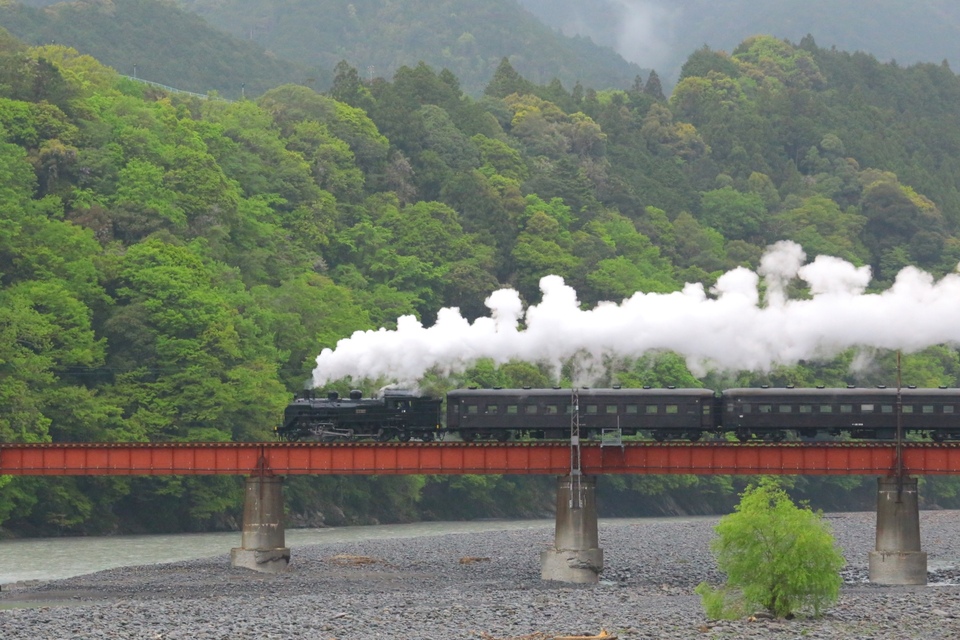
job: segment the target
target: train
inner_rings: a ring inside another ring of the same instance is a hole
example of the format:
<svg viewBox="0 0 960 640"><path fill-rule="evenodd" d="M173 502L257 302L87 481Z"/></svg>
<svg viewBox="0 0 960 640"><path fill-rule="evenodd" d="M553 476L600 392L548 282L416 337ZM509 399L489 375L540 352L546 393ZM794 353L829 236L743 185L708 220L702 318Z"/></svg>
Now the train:
<svg viewBox="0 0 960 640"><path fill-rule="evenodd" d="M960 388L860 388L851 386L844 388L739 388L723 390L680 388L581 388L457 389L447 392L445 400L410 390L388 389L376 397L365 398L357 390L344 397L333 391L325 394L303 393L286 407L282 425L275 429L281 441L431 441L449 438L466 442L535 439L569 439L575 429L583 439L632 436L660 441L676 440L697 441L703 438L774 441L838 438L892 441L895 437L928 438L938 442L960 439Z"/></svg>

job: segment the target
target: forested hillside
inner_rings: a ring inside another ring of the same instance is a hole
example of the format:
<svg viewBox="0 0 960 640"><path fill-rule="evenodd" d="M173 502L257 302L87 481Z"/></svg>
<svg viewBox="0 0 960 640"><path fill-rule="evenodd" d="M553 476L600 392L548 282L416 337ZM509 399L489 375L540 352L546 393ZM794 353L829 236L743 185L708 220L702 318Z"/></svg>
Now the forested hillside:
<svg viewBox="0 0 960 640"><path fill-rule="evenodd" d="M545 83L556 77L569 87L586 80L598 87L627 87L647 71L585 37L567 37L553 31L511 0L457 0L399 3L284 0L253 2L242 0L98 0L62 3L55 0L27 0L0 4L0 25L29 44L59 43L71 46L130 76L136 64L139 77L203 94L213 90L228 98L239 98L242 86L249 97L289 81L327 91L335 64L345 59L365 76L391 77L401 65L414 66L423 60L438 70L450 68L466 93L479 96L502 57L508 57L524 76Z"/></svg>
<svg viewBox="0 0 960 640"><path fill-rule="evenodd" d="M211 24L237 36L247 37L279 56L305 64L329 69L344 59L359 70L364 79L373 76L388 78L402 65L415 66L422 60L438 71L447 68L455 74L466 94L479 95L501 59L507 56L519 72L535 82L546 83L556 77L569 88L579 81L599 87L629 87L637 75L647 75L637 64L629 63L610 49L597 46L588 38L566 37L551 30L512 0L406 0L402 2L382 2L375 0L178 0L180 4L204 17Z"/></svg>
<svg viewBox="0 0 960 640"><path fill-rule="evenodd" d="M800 242L809 255L830 254L874 268L881 288L907 263L941 275L960 263L958 77L941 64L905 68L879 63L870 56L821 49L809 38L796 47L766 36L747 40L729 55L703 49L692 53L670 101L663 97L656 75L626 91L532 83L503 60L477 100L464 95L456 75L420 64L371 82L349 64L339 64L330 92L284 84L254 99L230 102L161 95L60 44L32 48L4 34L0 48L0 441L215 441L268 439L291 395L310 377L317 352L356 330L392 326L399 314L414 314L429 324L443 306L459 306L469 318L485 314L484 297L505 284L536 302L540 276L561 274L586 305L643 291L676 291L686 282L712 284L723 271L739 265L755 267L764 247L783 238ZM229 478L1 478L0 524L16 534L232 527L240 508L240 480ZM286 497L299 522L333 523L530 514L544 510L552 480L499 477L291 478ZM765 383L800 385L891 382L893 355L879 352L870 366L851 371L854 355L762 373L715 372L698 380L669 352L611 362L603 380L622 384L724 387ZM714 510L733 497L733 478L604 478L606 513ZM434 392L469 384L496 386L560 384L541 363L480 363L459 377L423 381ZM937 347L904 358L903 384L958 384L960 358L953 348ZM797 479L797 490L822 506L865 506L875 496L872 481ZM942 479L921 494L928 500L956 506L956 483ZM336 386L374 391L383 380L352 380Z"/></svg>
<svg viewBox="0 0 960 640"><path fill-rule="evenodd" d="M230 99L258 95L287 81L327 88L332 78L332 64L319 68L271 55L259 45L244 38L235 37L213 28L200 18L162 0L95 0L91 2L56 3L44 0L21 3L0 2L0 25L22 41L36 45L55 43L75 48L122 73L201 94L213 92Z"/></svg>

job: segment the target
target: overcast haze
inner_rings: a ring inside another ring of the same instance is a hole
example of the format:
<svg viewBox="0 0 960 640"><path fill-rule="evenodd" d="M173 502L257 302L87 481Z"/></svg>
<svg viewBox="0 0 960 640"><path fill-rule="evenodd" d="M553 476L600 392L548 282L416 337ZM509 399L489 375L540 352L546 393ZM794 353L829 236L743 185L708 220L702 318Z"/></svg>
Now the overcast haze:
<svg viewBox="0 0 960 640"><path fill-rule="evenodd" d="M625 58L642 66L655 68L669 84L675 82L683 63L691 52L705 44L715 49L730 51L750 35L767 34L797 42L807 34L812 34L819 46L871 53L884 62L894 58L901 64L948 61L956 68L960 51L960 3L933 0L518 0L521 4L549 25L567 34L588 36L597 43L613 48Z"/></svg>

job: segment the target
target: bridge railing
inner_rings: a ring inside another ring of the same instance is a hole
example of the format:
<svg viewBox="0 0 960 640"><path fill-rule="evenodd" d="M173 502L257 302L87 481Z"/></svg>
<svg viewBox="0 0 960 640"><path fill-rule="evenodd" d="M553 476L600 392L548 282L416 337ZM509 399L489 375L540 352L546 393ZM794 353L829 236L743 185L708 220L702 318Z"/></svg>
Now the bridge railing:
<svg viewBox="0 0 960 640"><path fill-rule="evenodd" d="M570 471L569 442L554 441L511 443L484 442L480 443L144 443L0 444L0 475L246 475L252 473L350 475L442 474L524 474L567 475ZM618 448L590 442L581 446L583 474L810 475L892 475L896 469L896 446L887 442L755 443L707 442L629 442ZM909 475L960 474L960 443L910 443L903 450L904 471Z"/></svg>

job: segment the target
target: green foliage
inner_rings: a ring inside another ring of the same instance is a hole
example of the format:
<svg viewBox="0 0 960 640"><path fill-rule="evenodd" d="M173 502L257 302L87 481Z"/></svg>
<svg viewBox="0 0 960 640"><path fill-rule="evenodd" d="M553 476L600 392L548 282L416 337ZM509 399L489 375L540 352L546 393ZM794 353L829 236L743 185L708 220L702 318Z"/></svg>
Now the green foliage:
<svg viewBox="0 0 960 640"><path fill-rule="evenodd" d="M843 556L836 547L828 526L819 514L807 508L797 507L773 479L765 478L744 491L735 513L723 517L716 527L717 536L711 544L718 566L727 576L726 587L718 591L704 584L697 588L709 616L761 607L778 617L785 617L807 609L816 617L837 600L842 579L838 573L844 564Z"/></svg>
<svg viewBox="0 0 960 640"><path fill-rule="evenodd" d="M717 230L725 237L734 240L746 240L758 235L766 208L760 196L755 193L742 193L730 187L705 192L702 197L702 219L704 224Z"/></svg>
<svg viewBox="0 0 960 640"><path fill-rule="evenodd" d="M520 57L485 59L483 31L459 30L449 59L470 58L492 94L476 100L461 92L474 81L421 63L400 66L390 82L339 63L331 95L291 83L274 87L254 101L195 100L135 84L95 60L59 44L32 48L0 33L0 401L0 439L30 441L256 440L268 437L292 391L309 379L319 351L358 330L392 327L400 315L414 314L430 325L441 307L457 306L469 320L488 314L484 298L503 285L515 286L528 303L538 300L540 277L561 274L586 306L643 291L677 291L687 280L710 286L723 271L738 265L756 267L765 245L786 238L800 242L810 255L827 252L873 268L882 287L905 265L918 264L942 275L960 261L960 186L952 108L960 97L960 81L940 66L895 67L868 58L760 37L747 41L732 54L696 51L668 104L656 95L655 76L626 90L544 80ZM237 485L196 480L65 482L45 491L35 481L10 480L0 501L0 518L19 530L78 533L99 529L226 527L238 504ZM536 513L544 488L540 481L504 477L465 481L368 479L305 481L297 500L303 513L313 500L344 523L444 514L462 516ZM600 384L723 388L743 384L892 384L892 353L851 351L830 362L696 379L677 354L648 354L640 359L610 358L600 368ZM703 511L730 502L737 480L691 477L611 479L616 508L638 512ZM573 360L557 372L540 363L480 362L456 381L431 374L421 385L441 393L455 386L543 387L583 376ZM904 384L955 385L960 373L956 349L936 347L903 358ZM796 481L793 490L828 508L862 503L864 483L856 480ZM357 4L354 18L333 11L326 22L351 28L380 10ZM141 0L123 0L114 9L121 24ZM934 496L944 503L956 499L948 482ZM87 4L48 13L80 16ZM369 393L387 381L356 381Z"/></svg>

